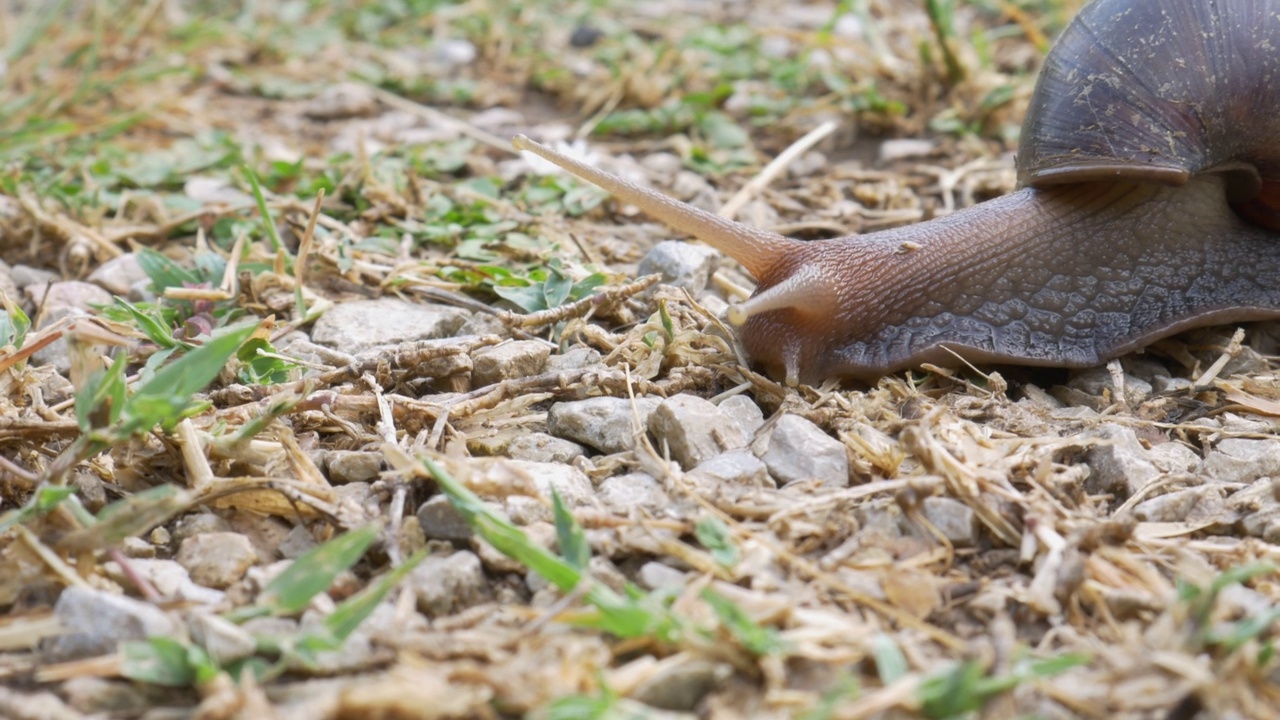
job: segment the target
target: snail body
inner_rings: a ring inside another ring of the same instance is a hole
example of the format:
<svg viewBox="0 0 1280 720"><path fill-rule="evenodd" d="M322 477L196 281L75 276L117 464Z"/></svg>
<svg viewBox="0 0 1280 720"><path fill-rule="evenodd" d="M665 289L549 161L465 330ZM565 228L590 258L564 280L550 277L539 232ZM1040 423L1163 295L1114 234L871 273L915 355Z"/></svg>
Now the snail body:
<svg viewBox="0 0 1280 720"><path fill-rule="evenodd" d="M1019 191L928 222L860 236L804 242L734 223L633 185L519 137L515 142L735 258L759 281L755 295L729 312L748 356L791 384L837 377L869 379L924 363L984 362L1067 367L1090 367L1180 331L1201 326L1280 317L1280 0L1095 0L1081 11L1049 53L1033 93L1018 150Z"/></svg>

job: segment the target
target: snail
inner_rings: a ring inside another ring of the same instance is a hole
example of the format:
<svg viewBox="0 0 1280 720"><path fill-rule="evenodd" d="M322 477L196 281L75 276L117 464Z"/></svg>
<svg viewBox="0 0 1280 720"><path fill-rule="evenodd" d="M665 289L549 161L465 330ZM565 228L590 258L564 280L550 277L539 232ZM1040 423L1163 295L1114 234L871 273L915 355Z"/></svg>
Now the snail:
<svg viewBox="0 0 1280 720"><path fill-rule="evenodd" d="M791 385L840 377L867 380L925 363L973 362L1065 367L1091 367L1188 328L1280 317L1280 0L1094 0L1070 23L1047 56L1031 97L1017 153L1018 191L934 220L871 234L803 242L726 220L562 156L521 136L512 141L738 260L758 281L754 295L728 312L748 357Z"/></svg>

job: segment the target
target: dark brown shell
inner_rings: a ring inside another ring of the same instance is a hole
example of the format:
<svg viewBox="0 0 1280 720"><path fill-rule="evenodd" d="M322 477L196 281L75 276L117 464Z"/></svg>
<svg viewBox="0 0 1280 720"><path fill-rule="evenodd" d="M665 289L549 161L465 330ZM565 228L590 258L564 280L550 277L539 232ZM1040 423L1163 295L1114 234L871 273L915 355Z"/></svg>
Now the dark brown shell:
<svg viewBox="0 0 1280 720"><path fill-rule="evenodd" d="M1067 183L1122 179L1180 185L1194 174L1215 169L1227 172L1233 202L1275 191L1262 186L1280 180L1280 0L1097 0L1084 8L1051 50L1032 97L1022 133L1018 157L1019 184L1039 188Z"/></svg>

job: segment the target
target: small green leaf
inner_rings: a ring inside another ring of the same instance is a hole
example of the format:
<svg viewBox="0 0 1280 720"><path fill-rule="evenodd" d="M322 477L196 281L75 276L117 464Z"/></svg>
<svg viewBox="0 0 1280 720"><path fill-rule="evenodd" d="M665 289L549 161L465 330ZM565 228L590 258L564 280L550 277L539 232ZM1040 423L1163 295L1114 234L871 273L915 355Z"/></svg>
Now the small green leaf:
<svg viewBox="0 0 1280 720"><path fill-rule="evenodd" d="M591 551L583 530L565 504L557 491L553 488L552 492L554 521L561 555L567 562L575 568L582 571L586 571L591 555Z"/></svg>
<svg viewBox="0 0 1280 720"><path fill-rule="evenodd" d="M528 285L494 285L493 292L498 296L518 306L527 313L531 313L547 309L545 293L541 287Z"/></svg>
<svg viewBox="0 0 1280 720"><path fill-rule="evenodd" d="M668 310L666 300L664 299L659 302L659 313L660 319L666 338L668 345L674 340L675 335L673 322Z"/></svg>
<svg viewBox="0 0 1280 720"><path fill-rule="evenodd" d="M113 547L128 537L133 537L167 521L189 507L193 500L193 491L180 489L172 485L159 485L110 504L99 511L93 524L66 534L57 542L58 549L65 551L85 551Z"/></svg>
<svg viewBox="0 0 1280 720"><path fill-rule="evenodd" d="M284 249L284 245L280 237L260 183L255 172L246 165L241 168L250 183L253 195L263 222L267 236L270 241L273 251L280 252Z"/></svg>
<svg viewBox="0 0 1280 720"><path fill-rule="evenodd" d="M738 562L738 549L725 523L715 516L710 516L698 522L695 527L695 536L701 544L709 550L716 562L725 567L732 567Z"/></svg>
<svg viewBox="0 0 1280 720"><path fill-rule="evenodd" d="M493 511L470 490L460 483L429 458L423 457L422 461L453 506L482 538L499 551L525 565L564 592L573 592L584 580L584 574L571 564L532 541L527 534ZM683 632L683 623L665 605L665 599L654 595L642 596L636 592L624 597L598 582L585 578L589 584L583 599L597 610L593 613L573 620L580 626L597 628L623 638L655 635L662 642L675 642Z"/></svg>
<svg viewBox="0 0 1280 720"><path fill-rule="evenodd" d="M153 342L163 348L172 348L177 347L181 344L173 337L172 332L168 327L142 311L132 304L118 296L114 298L116 305L124 309L134 320L142 332ZM184 346L191 347L190 343L180 343Z"/></svg>
<svg viewBox="0 0 1280 720"><path fill-rule="evenodd" d="M197 285L201 282L197 275L156 251L149 248L143 247L137 251L136 256L140 266L151 281L154 289L159 295L172 286L179 288L190 285Z"/></svg>
<svg viewBox="0 0 1280 720"><path fill-rule="evenodd" d="M762 626L751 619L738 605L711 589L707 588L703 590L700 596L713 610L722 623L746 650L758 656L777 654L782 648L782 643L775 629Z"/></svg>
<svg viewBox="0 0 1280 720"><path fill-rule="evenodd" d="M60 504L68 497L78 492L75 487L51 486L41 486L34 497L34 506L37 511L43 513L48 512Z"/></svg>
<svg viewBox="0 0 1280 720"><path fill-rule="evenodd" d="M341 572L350 568L360 559L377 536L377 528L371 524L334 538L302 555L283 572L268 584L258 598L257 605L275 615L292 615L303 611L315 596L327 590Z"/></svg>
<svg viewBox="0 0 1280 720"><path fill-rule="evenodd" d="M239 375L240 380L247 384L273 385L286 382L289 378L291 369L298 367L274 355L278 351L264 338L251 338L241 346L237 353L237 359L241 360L242 366ZM265 356L259 353L260 350L271 355Z"/></svg>
<svg viewBox="0 0 1280 720"><path fill-rule="evenodd" d="M939 720L950 718L977 710L985 700L987 695L980 687L983 671L981 665L974 661L967 661L952 665L943 671L932 675L923 681L917 691L922 711L926 717Z"/></svg>
<svg viewBox="0 0 1280 720"><path fill-rule="evenodd" d="M108 369L92 373L75 397L75 407L78 427L82 433L87 433L113 425L123 410L126 391L124 371L127 360L126 353L120 353Z"/></svg>
<svg viewBox="0 0 1280 720"><path fill-rule="evenodd" d="M729 116L720 112L714 111L705 113L700 116L697 124L699 129L707 138L713 146L724 149L739 148L746 146L749 141L749 134Z"/></svg>
<svg viewBox="0 0 1280 720"><path fill-rule="evenodd" d="M1280 620L1280 607L1272 607L1267 611L1260 614L1247 617L1238 622L1230 624L1226 629L1210 635L1209 641L1214 644L1220 645L1225 652L1234 653L1249 641L1259 637L1268 631L1273 624Z"/></svg>
<svg viewBox="0 0 1280 720"><path fill-rule="evenodd" d="M856 677L845 674L846 671L841 671L841 676L837 678L830 688L824 691L817 706L798 716L797 720L829 720L835 716L836 708L844 701L855 699L861 695L861 688Z"/></svg>
<svg viewBox="0 0 1280 720"><path fill-rule="evenodd" d="M36 492L20 509L9 511L0 517L0 534L6 532L11 528L32 518L48 512L76 494L78 488L66 486L41 485Z"/></svg>
<svg viewBox="0 0 1280 720"><path fill-rule="evenodd" d="M901 649L893 639L887 635L881 634L875 637L872 650L881 682L886 685L891 684L906 675L909 669L906 658Z"/></svg>
<svg viewBox="0 0 1280 720"><path fill-rule="evenodd" d="M7 297L2 297L6 310L5 314L0 317L0 349L11 347L16 350L22 348L31 325L30 319L20 307L11 303Z"/></svg>
<svg viewBox="0 0 1280 720"><path fill-rule="evenodd" d="M340 641L345 640L376 608L396 585L428 556L427 550L420 550L398 567L369 583L359 591L339 604L331 614L326 617L324 623L333 637Z"/></svg>
<svg viewBox="0 0 1280 720"><path fill-rule="evenodd" d="M145 641L124 642L121 646L121 674L133 680L171 687L187 687L211 679L219 672L217 665L203 649L194 645L187 645L168 637L152 637Z"/></svg>
<svg viewBox="0 0 1280 720"><path fill-rule="evenodd" d="M597 272L590 275L574 284L573 289L570 295L570 299L574 301L581 300L594 293L595 289L606 284L607 279L604 273Z"/></svg>
<svg viewBox="0 0 1280 720"><path fill-rule="evenodd" d="M543 286L544 300L546 308L555 308L561 306L570 295L573 288L573 280L559 268L557 263L553 263L549 268L549 275Z"/></svg>
<svg viewBox="0 0 1280 720"><path fill-rule="evenodd" d="M538 720L622 720L628 716L617 714L618 695L605 691L595 696L581 695L573 695L557 700L544 710L533 716Z"/></svg>
<svg viewBox="0 0 1280 720"><path fill-rule="evenodd" d="M160 370L149 380L143 383L125 403L119 417L120 426L116 431L125 436L148 431L158 425L166 431L172 430L191 411L197 408L192 396L203 389L216 378L228 360L256 329L256 323L249 323L236 328L230 328Z"/></svg>

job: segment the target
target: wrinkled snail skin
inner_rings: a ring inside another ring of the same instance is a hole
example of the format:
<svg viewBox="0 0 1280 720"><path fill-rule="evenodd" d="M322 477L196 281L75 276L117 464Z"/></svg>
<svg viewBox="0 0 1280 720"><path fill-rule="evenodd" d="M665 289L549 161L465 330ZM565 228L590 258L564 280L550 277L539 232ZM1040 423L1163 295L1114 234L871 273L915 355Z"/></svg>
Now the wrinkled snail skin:
<svg viewBox="0 0 1280 720"><path fill-rule="evenodd" d="M939 219L879 233L804 243L727 221L560 156L521 137L515 142L739 260L759 281L755 295L730 311L747 356L790 384L837 378L869 379L924 363L990 362L1086 368L1191 327L1280 317L1280 0L1095 0L1070 24L1047 58L1030 103L1018 152L1019 191Z"/></svg>
<svg viewBox="0 0 1280 720"><path fill-rule="evenodd" d="M808 383L835 376L868 379L924 363L955 365L957 356L969 361L1064 367L1090 367L1184 329L1208 325L1280 317L1280 244L1274 234L1246 223L1226 208L1221 175L1203 174L1179 189L1150 184L1093 183L1039 191L1028 188L936 221L885 232L808 244L797 265L815 264L834 277L838 295L832 302L763 313L750 317L739 333L746 352L779 378L793 373ZM1162 243L1121 242L1141 235L1160 236ZM1017 242L975 242L975 237L1016 238ZM859 282L838 284L845 277L857 277Z"/></svg>

